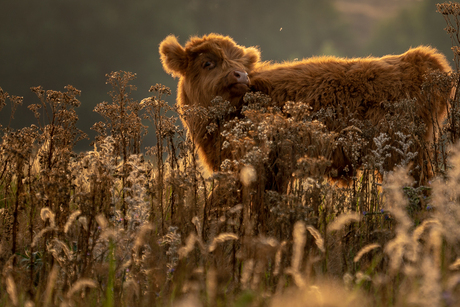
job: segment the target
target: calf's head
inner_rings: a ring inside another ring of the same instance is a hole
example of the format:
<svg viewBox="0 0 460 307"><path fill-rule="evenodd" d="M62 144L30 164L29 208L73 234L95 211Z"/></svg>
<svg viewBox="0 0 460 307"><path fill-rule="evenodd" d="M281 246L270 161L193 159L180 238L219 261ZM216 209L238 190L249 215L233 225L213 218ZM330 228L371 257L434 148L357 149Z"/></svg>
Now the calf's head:
<svg viewBox="0 0 460 307"><path fill-rule="evenodd" d="M209 106L214 97L219 96L235 105L239 104L240 100L249 89L249 82L248 73L260 59L260 51L253 47L246 48L238 45L229 37L216 34L211 34L201 37L191 37L184 47L179 44L176 37L172 35L166 37L160 45L161 60L165 71L175 77L179 77L178 94L178 105L194 105Z"/></svg>

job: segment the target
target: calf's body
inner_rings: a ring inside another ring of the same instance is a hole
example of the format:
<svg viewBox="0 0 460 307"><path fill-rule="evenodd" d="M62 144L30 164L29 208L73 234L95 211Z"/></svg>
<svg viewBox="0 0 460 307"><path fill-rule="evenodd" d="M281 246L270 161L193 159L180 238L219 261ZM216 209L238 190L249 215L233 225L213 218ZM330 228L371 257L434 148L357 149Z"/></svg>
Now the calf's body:
<svg viewBox="0 0 460 307"><path fill-rule="evenodd" d="M429 95L423 94L422 87L426 74L433 71L444 72L451 70L445 57L434 49L424 46L412 49L401 55L390 55L379 58L363 58L347 59L332 57L315 57L293 62L275 63L260 61L260 53L258 48L239 46L229 37L216 34L210 34L202 37L192 37L183 48L174 36L168 36L160 45L160 54L165 71L179 78L177 102L182 112L181 117L192 138L199 147L199 154L206 167L212 171L218 170L221 160L232 157L229 150L221 150L222 139L217 131L209 134L207 127L210 121L187 111L193 106L209 107L214 97L219 96L228 101L238 110L243 103L243 96L248 90L259 91L267 95L281 107L288 101L303 102L311 105L313 113L329 108L337 112L343 112L339 118L349 118L369 122L379 129L387 111L385 105L399 102L404 99L414 99L416 114L427 128L423 137L428 140L433 132L433 121L441 122L445 116L449 94L444 91L434 91ZM333 168L337 169L336 176L346 177L351 175L350 162L344 151L338 148L332 158ZM327 119L324 123L329 130L338 132L349 124ZM394 157L391 165L396 165L398 157Z"/></svg>
<svg viewBox="0 0 460 307"><path fill-rule="evenodd" d="M450 68L445 57L434 49L429 47L419 47L410 50L400 55L390 55L379 58L370 57L366 58L343 59L334 57L316 57L295 62L288 62L280 64L263 63L250 72L251 86L253 90L264 92L281 105L287 101L301 101L309 104L314 112L324 108L342 106L355 113L358 119L367 119L376 124L382 119L384 110L383 106L385 102L398 102L404 99L412 99L416 97L417 111L428 127L433 113L441 119L445 114L448 96L431 97L429 102L423 94L421 89L425 79L425 75L431 71L437 71L448 72ZM432 131L427 131L428 136Z"/></svg>

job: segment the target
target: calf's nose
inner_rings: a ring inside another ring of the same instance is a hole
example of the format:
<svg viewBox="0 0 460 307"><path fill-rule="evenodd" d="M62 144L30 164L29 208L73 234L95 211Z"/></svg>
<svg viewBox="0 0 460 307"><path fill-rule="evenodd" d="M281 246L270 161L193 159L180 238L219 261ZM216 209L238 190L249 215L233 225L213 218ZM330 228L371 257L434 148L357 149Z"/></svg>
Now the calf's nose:
<svg viewBox="0 0 460 307"><path fill-rule="evenodd" d="M235 70L234 72L233 70L233 76L235 79L237 84L238 83L249 84L249 80L248 75L246 72L242 71Z"/></svg>

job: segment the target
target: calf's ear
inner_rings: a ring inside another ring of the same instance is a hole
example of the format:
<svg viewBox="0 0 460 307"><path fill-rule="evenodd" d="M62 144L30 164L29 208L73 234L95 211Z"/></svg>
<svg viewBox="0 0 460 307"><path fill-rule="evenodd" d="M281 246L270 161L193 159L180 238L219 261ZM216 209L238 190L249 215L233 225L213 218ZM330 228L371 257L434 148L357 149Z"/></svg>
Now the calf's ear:
<svg viewBox="0 0 460 307"><path fill-rule="evenodd" d="M247 66L251 68L249 69L252 69L256 63L260 61L260 52L257 48L253 47L249 47L245 49L245 56L248 60L248 62Z"/></svg>
<svg viewBox="0 0 460 307"><path fill-rule="evenodd" d="M162 64L165 71L175 77L180 77L178 76L184 75L188 65L188 61L185 49L179 44L176 37L172 35L168 35L160 44L159 50Z"/></svg>

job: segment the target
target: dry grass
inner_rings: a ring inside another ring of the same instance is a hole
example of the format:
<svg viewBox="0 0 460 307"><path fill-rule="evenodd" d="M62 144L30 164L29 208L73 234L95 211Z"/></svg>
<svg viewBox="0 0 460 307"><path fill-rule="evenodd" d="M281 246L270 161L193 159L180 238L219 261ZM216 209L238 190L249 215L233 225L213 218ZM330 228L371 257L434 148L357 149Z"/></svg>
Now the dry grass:
<svg viewBox="0 0 460 307"><path fill-rule="evenodd" d="M138 102L131 100L133 73L117 72L107 76L113 88L111 103L101 103L95 109L105 120L93 125L98 134L92 151L76 154L73 146L86 135L76 128L79 91L69 85L64 93L33 88L40 102L30 107L37 119L37 125L17 130L1 127L3 135L0 147L0 236L1 306L280 306L452 306L458 303L460 215L458 184L460 179L459 110L460 100L457 93L451 102L446 124L436 123L435 139L424 145L425 153L411 153L411 146L422 132L415 119L404 123L404 131L411 132L393 143L362 121L339 135L328 133L318 120L336 116L333 109L310 115L308 105L288 102L283 110L276 108L267 98L255 93L247 95L243 116L223 124L219 119L229 111L224 102L216 98L212 109L187 110L211 118L208 130L220 129L224 146L230 148L238 159L222 161L221 172L205 175L200 170L196 146L177 125L177 114L164 100L171 92L160 84L151 88L152 96ZM332 150L337 142L343 143L355 161L366 161L349 186L324 180ZM422 154L429 158L436 178L429 186L414 186L407 171L411 160ZM449 33L459 33L458 4L443 4L438 8L449 23ZM425 89L428 96L431 88L458 85L456 73L428 77ZM142 146L147 124L155 127L156 146L144 150ZM398 154L401 158L399 167L388 174L382 171L388 154ZM10 102L15 109L23 100L0 90L0 108ZM386 119L394 130L402 125L396 109ZM367 142L373 142L376 149L366 153L361 150ZM402 101L399 107L410 108L410 101Z"/></svg>

